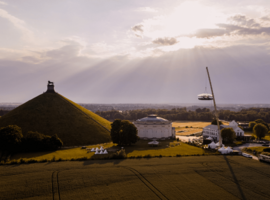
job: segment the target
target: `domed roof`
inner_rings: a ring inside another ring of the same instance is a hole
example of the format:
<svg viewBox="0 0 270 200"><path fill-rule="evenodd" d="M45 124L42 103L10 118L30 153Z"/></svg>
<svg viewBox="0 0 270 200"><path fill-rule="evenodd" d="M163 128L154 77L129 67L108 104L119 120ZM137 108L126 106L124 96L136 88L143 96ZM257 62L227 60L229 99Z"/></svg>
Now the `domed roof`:
<svg viewBox="0 0 270 200"><path fill-rule="evenodd" d="M160 117L157 117L157 115L152 115L154 114L150 115L147 117L145 117L141 119L136 120L136 121L141 122L168 122L168 120Z"/></svg>

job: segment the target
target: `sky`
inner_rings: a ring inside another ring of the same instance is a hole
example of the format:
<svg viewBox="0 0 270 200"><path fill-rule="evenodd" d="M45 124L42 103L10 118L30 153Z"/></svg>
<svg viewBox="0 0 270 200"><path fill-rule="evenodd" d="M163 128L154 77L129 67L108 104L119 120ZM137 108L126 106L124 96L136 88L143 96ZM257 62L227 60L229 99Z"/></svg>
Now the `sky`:
<svg viewBox="0 0 270 200"><path fill-rule="evenodd" d="M46 91L48 80L53 81L57 92L78 103L200 103L196 96L206 91L210 94L210 88L206 72L206 66L208 66L217 103L228 104L270 104L270 0L228 0L224 1L210 0L172 0L168 1L162 0L56 0L0 0L0 103L7 102L25 102Z"/></svg>

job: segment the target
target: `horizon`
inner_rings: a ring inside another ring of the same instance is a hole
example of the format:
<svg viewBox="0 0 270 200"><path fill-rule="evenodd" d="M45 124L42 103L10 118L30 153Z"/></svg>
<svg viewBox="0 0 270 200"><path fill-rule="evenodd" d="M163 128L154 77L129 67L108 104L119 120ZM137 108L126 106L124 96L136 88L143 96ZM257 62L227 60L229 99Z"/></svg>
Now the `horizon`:
<svg viewBox="0 0 270 200"><path fill-rule="evenodd" d="M268 87L270 74L269 64L270 36L270 2L266 0L253 1L247 0L219 2L212 0L183 1L172 0L169 6L166 1L162 0L144 2L140 0L127 2L123 0L116 2L107 1L91 2L85 0L56 2L51 0L40 2L29 0L24 1L8 0L0 0L0 23L2 30L0 41L0 73L0 102L25 102L37 96L46 90L46 84L48 80L55 82L55 91L75 102L90 102L87 104L191 104L201 104L196 95L203 93L206 88L210 93L210 88L207 78L205 67L208 66L217 104L269 104L270 94Z"/></svg>

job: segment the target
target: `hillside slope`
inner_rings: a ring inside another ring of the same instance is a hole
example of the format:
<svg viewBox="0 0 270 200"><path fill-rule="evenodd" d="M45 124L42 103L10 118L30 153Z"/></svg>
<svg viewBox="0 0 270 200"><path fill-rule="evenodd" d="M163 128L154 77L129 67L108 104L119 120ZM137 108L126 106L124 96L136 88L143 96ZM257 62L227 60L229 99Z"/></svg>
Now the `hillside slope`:
<svg viewBox="0 0 270 200"><path fill-rule="evenodd" d="M29 131L37 131L43 134L48 135L57 134L62 140L65 146L92 144L102 143L110 141L110 122L103 118L64 97L57 93L44 93L27 102L0 118L0 128L9 125L17 125L22 128L23 134L25 134Z"/></svg>

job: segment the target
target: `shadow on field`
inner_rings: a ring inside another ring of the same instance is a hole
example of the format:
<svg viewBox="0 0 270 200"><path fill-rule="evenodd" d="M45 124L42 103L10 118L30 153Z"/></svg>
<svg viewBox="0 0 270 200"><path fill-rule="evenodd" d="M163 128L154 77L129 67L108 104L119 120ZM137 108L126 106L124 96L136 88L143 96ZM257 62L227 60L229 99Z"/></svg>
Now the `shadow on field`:
<svg viewBox="0 0 270 200"><path fill-rule="evenodd" d="M235 182L237 186L243 200L246 200L246 198L244 194L238 181L230 164L226 156L224 154L224 158L229 168Z"/></svg>
<svg viewBox="0 0 270 200"><path fill-rule="evenodd" d="M83 162L83 165L88 166L86 165L99 164L108 164L108 163L116 165L120 163L126 159L109 159L107 160L87 160Z"/></svg>

